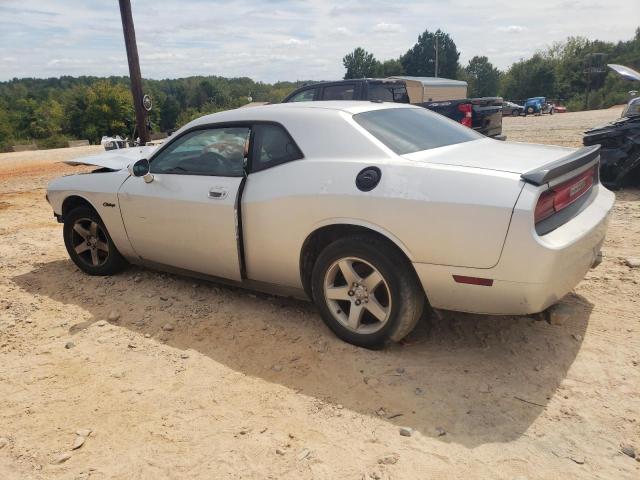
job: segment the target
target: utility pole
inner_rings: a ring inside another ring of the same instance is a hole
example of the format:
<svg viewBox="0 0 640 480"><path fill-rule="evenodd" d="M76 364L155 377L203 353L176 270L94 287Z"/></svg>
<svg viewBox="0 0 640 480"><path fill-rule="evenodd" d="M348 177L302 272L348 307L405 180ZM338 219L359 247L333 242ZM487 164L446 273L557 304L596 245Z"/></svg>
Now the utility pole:
<svg viewBox="0 0 640 480"><path fill-rule="evenodd" d="M142 146L150 140L147 128L145 107L143 103L143 96L142 83L137 46L131 8L130 0L119 0L119 4L127 55L130 79L136 119L137 132Z"/></svg>
<svg viewBox="0 0 640 480"><path fill-rule="evenodd" d="M438 44L438 40L439 36L437 31L435 34L435 73L434 77L438 77L438 55L439 51Z"/></svg>
<svg viewBox="0 0 640 480"><path fill-rule="evenodd" d="M598 79L603 74L607 72L604 66L604 60L606 55L603 53L591 53L586 55L584 60L585 68L584 72L587 78L586 81L585 109L589 109L589 98L593 80L592 79L592 74L596 74Z"/></svg>

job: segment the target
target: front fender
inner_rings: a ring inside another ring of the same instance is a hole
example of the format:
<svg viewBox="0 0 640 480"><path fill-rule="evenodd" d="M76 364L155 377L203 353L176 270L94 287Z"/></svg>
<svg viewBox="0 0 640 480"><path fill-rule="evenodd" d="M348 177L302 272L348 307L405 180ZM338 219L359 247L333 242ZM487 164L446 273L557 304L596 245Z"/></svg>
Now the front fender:
<svg viewBox="0 0 640 480"><path fill-rule="evenodd" d="M129 175L125 169L121 171L80 174L66 176L55 179L48 184L47 191L47 198L53 209L55 215L60 217L64 214L63 207L65 200L71 197L81 198L94 208L101 218L118 251L127 258L135 258L136 255L131 246L126 233L118 202L117 193L120 187Z"/></svg>

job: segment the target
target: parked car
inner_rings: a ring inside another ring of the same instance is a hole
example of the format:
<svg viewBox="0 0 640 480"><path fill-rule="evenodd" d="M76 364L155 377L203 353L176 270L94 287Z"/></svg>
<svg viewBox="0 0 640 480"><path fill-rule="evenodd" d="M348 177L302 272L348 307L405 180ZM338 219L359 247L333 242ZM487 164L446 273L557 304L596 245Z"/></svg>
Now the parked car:
<svg viewBox="0 0 640 480"><path fill-rule="evenodd" d="M102 137L100 142L104 149L108 151L109 150L119 149L126 148L128 145L126 139L122 139L119 135L114 136L116 137L104 136Z"/></svg>
<svg viewBox="0 0 640 480"><path fill-rule="evenodd" d="M48 184L47 197L58 220L64 224L63 235L67 252L78 268L91 275L111 275L123 269L128 262L206 278L245 287L313 299L327 325L343 340L365 347L379 347L389 340L399 341L413 329L427 303L436 308L481 313L522 315L542 311L572 290L597 260L615 197L597 181L598 146L576 150L561 147L497 142L427 109L405 104L366 102L306 102L239 109L208 115L189 123L157 147L113 151L68 162L100 167L94 173L61 177Z"/></svg>
<svg viewBox="0 0 640 480"><path fill-rule="evenodd" d="M546 97L533 97L526 100L524 105L525 115L532 115L534 114L539 115L548 113L552 115L554 112L554 105L546 100Z"/></svg>
<svg viewBox="0 0 640 480"><path fill-rule="evenodd" d="M600 175L603 183L613 189L618 189L628 184L640 184L640 116L640 97L635 97L636 91L631 91L631 98L625 107L620 118L607 124L595 127L585 132L583 142L585 146L601 145L601 158ZM609 64L608 66L626 80L640 82L640 73L626 66L615 64Z"/></svg>
<svg viewBox="0 0 640 480"><path fill-rule="evenodd" d="M363 100L414 104L436 112L488 136L502 140L506 138L502 133L502 116L501 112L503 100L499 97L467 98L467 82L434 77L392 77L387 79L353 79L330 82L320 82L300 87L284 99L283 103L303 101Z"/></svg>
<svg viewBox="0 0 640 480"><path fill-rule="evenodd" d="M505 101L502 106L502 116L518 116L524 113L524 107L513 102Z"/></svg>

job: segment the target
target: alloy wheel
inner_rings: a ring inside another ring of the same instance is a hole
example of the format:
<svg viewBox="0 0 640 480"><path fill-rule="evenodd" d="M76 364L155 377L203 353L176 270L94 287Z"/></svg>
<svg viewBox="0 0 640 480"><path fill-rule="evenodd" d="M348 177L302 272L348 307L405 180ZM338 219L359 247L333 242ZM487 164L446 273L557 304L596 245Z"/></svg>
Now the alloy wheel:
<svg viewBox="0 0 640 480"><path fill-rule="evenodd" d="M369 334L379 331L388 322L391 312L391 294L387 282L379 271L367 261L356 257L346 257L337 260L327 269L324 280L324 294L325 300L333 317L343 326L353 332L360 334Z"/></svg>
<svg viewBox="0 0 640 480"><path fill-rule="evenodd" d="M105 232L96 221L88 218L80 218L74 222L72 233L72 246L79 259L88 266L95 267L102 266L107 262L109 255L109 251L108 240Z"/></svg>

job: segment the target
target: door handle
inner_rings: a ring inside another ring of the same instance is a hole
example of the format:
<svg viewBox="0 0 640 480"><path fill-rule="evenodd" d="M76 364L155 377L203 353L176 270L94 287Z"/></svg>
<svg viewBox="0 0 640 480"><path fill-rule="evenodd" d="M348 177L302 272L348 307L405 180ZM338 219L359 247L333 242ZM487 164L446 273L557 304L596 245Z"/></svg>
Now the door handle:
<svg viewBox="0 0 640 480"><path fill-rule="evenodd" d="M209 190L208 196L210 199L221 200L227 197L228 192L226 189L217 187Z"/></svg>

